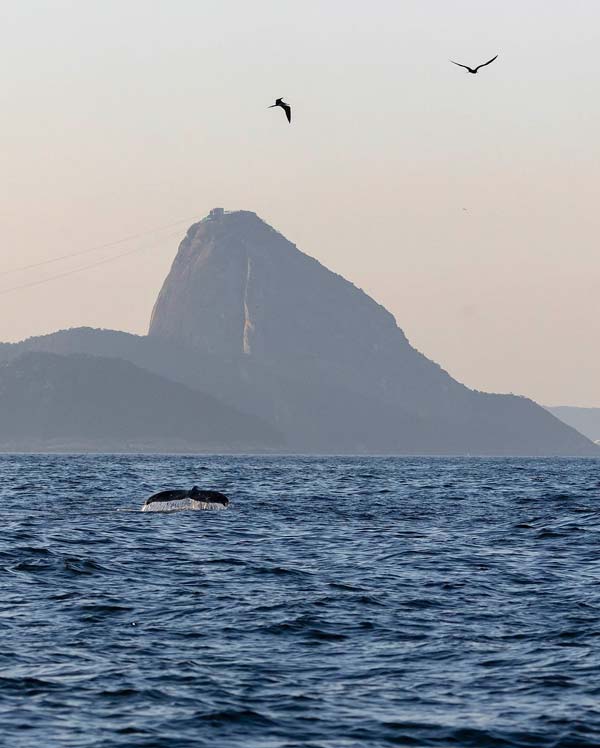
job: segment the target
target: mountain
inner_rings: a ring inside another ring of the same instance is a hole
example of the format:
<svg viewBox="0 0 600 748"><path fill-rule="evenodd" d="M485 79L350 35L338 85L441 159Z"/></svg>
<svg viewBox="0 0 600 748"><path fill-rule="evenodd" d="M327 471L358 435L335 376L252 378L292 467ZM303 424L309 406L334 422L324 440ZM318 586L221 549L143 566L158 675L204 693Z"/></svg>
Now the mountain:
<svg viewBox="0 0 600 748"><path fill-rule="evenodd" d="M591 408L567 406L557 406L553 407L547 407L547 410L562 421L575 429L592 440L600 443L600 408Z"/></svg>
<svg viewBox="0 0 600 748"><path fill-rule="evenodd" d="M390 313L361 290L306 255L256 215L247 211L226 212L215 208L207 218L189 228L156 302L149 327L149 338L179 342L204 357L221 359L240 372L240 377L252 383L252 397L241 404L248 410L266 415L300 450L469 453L596 454L597 448L528 399L511 396L486 394L469 390L412 347Z"/></svg>
<svg viewBox="0 0 600 748"><path fill-rule="evenodd" d="M24 351L45 351L62 354L83 353L124 359L148 371L214 397L239 411L266 421L284 437L287 451L318 453L600 455L594 444L532 401L522 397L482 393L468 389L412 347L390 313L362 291L302 252L252 212L214 210L204 219L189 228L155 304L147 336L84 328L63 331L14 344L0 344L0 361L10 361Z"/></svg>
<svg viewBox="0 0 600 748"><path fill-rule="evenodd" d="M282 440L274 429L255 417L245 415L211 397L153 374L122 360L74 354L25 353L0 366L0 447L4 450L42 451L48 449L162 451L184 451L262 450L281 446Z"/></svg>

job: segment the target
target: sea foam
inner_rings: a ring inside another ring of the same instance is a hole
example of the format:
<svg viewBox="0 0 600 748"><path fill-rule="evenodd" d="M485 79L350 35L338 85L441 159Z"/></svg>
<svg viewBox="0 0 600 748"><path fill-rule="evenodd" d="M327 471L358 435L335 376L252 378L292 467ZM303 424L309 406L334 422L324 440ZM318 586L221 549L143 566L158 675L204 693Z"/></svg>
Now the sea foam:
<svg viewBox="0 0 600 748"><path fill-rule="evenodd" d="M142 508L141 512L170 512L185 511L214 510L221 510L226 508L223 504L216 502L208 502L198 501L188 498L184 499L167 501L155 501L149 504L145 504Z"/></svg>

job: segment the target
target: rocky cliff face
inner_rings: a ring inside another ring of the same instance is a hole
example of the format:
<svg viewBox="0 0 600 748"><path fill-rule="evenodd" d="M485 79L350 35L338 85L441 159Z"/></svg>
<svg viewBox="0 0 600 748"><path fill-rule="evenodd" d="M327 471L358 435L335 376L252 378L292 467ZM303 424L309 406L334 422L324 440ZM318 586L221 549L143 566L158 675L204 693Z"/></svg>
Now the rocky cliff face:
<svg viewBox="0 0 600 748"><path fill-rule="evenodd" d="M245 211L227 213L217 208L205 219L191 227L181 246L153 310L149 331L149 336L178 341L203 353L245 359L244 365L259 364L290 378L329 380L335 386L344 387L395 403L414 406L416 400L425 395L421 405L425 412L448 405L447 392L451 390L457 395L468 392L437 366L412 348L391 314L358 288L305 254L253 213Z"/></svg>
<svg viewBox="0 0 600 748"><path fill-rule="evenodd" d="M360 290L300 251L280 234L251 212L243 211L228 213L215 210L204 220L191 227L182 244L153 310L149 334L178 339L200 350L209 352L238 353L270 360L278 360L285 357L309 356L343 362L353 362L362 355L379 355L388 348L392 338L396 346L407 347L407 341L388 312Z"/></svg>

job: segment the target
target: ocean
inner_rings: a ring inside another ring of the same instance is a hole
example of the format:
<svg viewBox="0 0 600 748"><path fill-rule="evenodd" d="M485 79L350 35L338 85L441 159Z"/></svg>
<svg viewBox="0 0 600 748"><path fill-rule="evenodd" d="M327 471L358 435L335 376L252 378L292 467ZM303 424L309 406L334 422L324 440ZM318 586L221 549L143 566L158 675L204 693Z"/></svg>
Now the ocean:
<svg viewBox="0 0 600 748"><path fill-rule="evenodd" d="M538 746L560 748L600 745L600 461L596 459L158 456L98 455L4 455L0 457L0 744L9 747L144 747L357 748L364 746ZM193 486L222 490L232 501L227 510L163 514L139 512L145 498L161 489Z"/></svg>

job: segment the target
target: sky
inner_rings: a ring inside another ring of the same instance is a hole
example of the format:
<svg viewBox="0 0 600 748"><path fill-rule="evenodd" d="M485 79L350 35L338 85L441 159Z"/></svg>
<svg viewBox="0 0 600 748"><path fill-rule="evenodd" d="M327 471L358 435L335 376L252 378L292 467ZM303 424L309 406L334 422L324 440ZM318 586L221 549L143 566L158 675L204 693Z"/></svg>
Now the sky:
<svg viewBox="0 0 600 748"><path fill-rule="evenodd" d="M547 405L600 406L600 94L600 3L590 0L507 0L503 3L462 0L142 0L5 2L0 3L0 148L0 341L10 341L82 325L146 333L152 305L187 227L214 207L253 210L304 251L370 294L392 312L412 344L463 383L480 390L523 394ZM478 64L498 53L499 59L473 76L448 61ZM279 109L266 109L280 95L294 107L291 127Z"/></svg>

